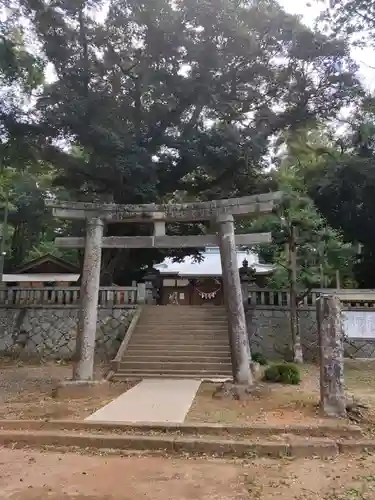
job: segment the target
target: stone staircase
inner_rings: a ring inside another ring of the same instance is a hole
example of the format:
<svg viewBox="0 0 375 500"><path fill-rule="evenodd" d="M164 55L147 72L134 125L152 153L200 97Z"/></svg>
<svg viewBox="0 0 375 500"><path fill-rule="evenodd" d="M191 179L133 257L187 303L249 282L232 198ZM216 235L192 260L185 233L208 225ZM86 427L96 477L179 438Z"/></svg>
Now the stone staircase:
<svg viewBox="0 0 375 500"><path fill-rule="evenodd" d="M121 361L114 368L113 380L120 380L131 378L163 377L168 378L231 378L232 373L231 366L226 311L223 307L183 306L145 306Z"/></svg>

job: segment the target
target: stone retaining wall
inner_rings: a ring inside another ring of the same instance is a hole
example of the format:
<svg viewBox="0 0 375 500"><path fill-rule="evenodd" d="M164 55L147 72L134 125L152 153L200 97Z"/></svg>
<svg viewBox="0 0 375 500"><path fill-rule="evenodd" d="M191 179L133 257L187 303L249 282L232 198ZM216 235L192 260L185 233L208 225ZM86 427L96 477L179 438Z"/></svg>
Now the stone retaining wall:
<svg viewBox="0 0 375 500"><path fill-rule="evenodd" d="M269 359L292 359L292 342L290 328L289 310L280 308L263 307L257 307L247 311L247 323L251 346L253 352L261 352ZM314 308L304 308L299 311L299 320L302 344L305 361L316 361L318 356L318 338L316 318L316 313ZM363 358L375 358L375 341L366 341L350 340L346 339L344 345L346 357Z"/></svg>
<svg viewBox="0 0 375 500"><path fill-rule="evenodd" d="M61 307L37 308L0 308L0 354L25 358L31 358L36 357L46 359L70 359L74 353L78 315L78 308ZM135 312L135 307L126 307L122 308L100 308L98 314L96 345L96 354L100 359L112 358L116 353Z"/></svg>
<svg viewBox="0 0 375 500"><path fill-rule="evenodd" d="M77 323L78 317L78 308L60 306L44 308L27 307L13 308L0 308L0 355L20 356L21 358L68 359L74 354ZM262 352L269 359L291 358L292 348L290 330L289 313L288 309L257 306L247 312L247 322L252 351ZM115 356L126 331L136 310L134 306L126 306L119 308L100 308L98 313L96 353L98 357L111 359ZM299 311L300 329L305 361L316 361L318 352L315 310L311 308L304 308ZM347 357L364 358L375 358L375 341L345 341L345 353Z"/></svg>

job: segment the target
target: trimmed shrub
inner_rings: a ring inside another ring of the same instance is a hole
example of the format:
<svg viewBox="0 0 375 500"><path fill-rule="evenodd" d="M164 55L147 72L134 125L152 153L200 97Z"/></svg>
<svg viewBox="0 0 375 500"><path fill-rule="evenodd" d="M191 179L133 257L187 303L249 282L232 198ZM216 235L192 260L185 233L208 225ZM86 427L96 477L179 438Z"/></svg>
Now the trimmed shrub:
<svg viewBox="0 0 375 500"><path fill-rule="evenodd" d="M268 364L268 360L266 358L262 353L258 352L254 352L253 354L252 352L252 361L255 362L259 363L260 365L264 366Z"/></svg>
<svg viewBox="0 0 375 500"><path fill-rule="evenodd" d="M297 385L300 383L301 379L299 368L295 365L291 363L277 363L268 367L265 372L264 376L264 380L270 382Z"/></svg>

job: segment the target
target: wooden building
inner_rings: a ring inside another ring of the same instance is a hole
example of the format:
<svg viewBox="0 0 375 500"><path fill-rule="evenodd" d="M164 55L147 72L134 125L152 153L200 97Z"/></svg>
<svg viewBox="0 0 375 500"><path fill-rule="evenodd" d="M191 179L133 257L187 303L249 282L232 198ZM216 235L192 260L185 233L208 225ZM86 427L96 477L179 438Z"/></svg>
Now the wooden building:
<svg viewBox="0 0 375 500"><path fill-rule="evenodd" d="M46 287L59 287L76 286L80 276L80 269L69 262L50 254L46 254L41 257L32 260L14 269L11 273L3 275L3 283L7 286L15 286L28 288L33 287L37 288Z"/></svg>
<svg viewBox="0 0 375 500"><path fill-rule="evenodd" d="M224 301L220 252L218 247L208 247L205 251L201 253L202 261L197 261L192 257L187 257L181 262L173 262L173 259L169 258L154 267L160 274L161 280L159 303L164 304L197 305L222 305ZM272 273L274 269L272 265L260 263L257 254L248 251L238 250L237 255L238 267L241 268L245 259L253 273L255 286L264 287L266 278Z"/></svg>

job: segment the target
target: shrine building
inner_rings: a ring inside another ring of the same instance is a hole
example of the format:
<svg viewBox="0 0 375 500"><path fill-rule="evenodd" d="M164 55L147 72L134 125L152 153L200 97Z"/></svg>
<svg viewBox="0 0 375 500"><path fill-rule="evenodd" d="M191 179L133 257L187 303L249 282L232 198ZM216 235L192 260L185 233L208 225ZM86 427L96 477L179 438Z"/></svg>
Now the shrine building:
<svg viewBox="0 0 375 500"><path fill-rule="evenodd" d="M223 305L224 301L221 260L219 247L207 247L201 254L202 259L198 261L192 256L187 256L180 262L173 262L173 258L167 258L160 264L153 266L160 273L161 283L159 302L164 305L169 304L192 305ZM266 278L271 275L274 269L273 265L260 263L258 255L254 252L237 249L237 260L239 270L243 265L244 261L246 261L254 276L253 281L254 285L262 288L265 286Z"/></svg>

